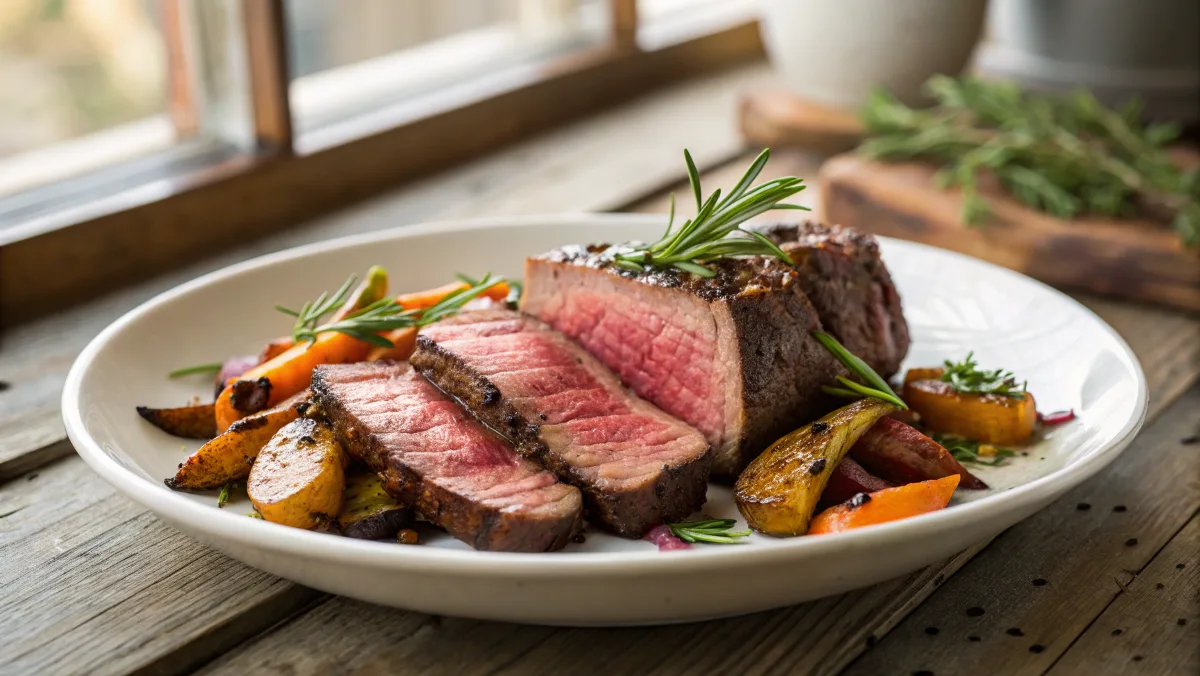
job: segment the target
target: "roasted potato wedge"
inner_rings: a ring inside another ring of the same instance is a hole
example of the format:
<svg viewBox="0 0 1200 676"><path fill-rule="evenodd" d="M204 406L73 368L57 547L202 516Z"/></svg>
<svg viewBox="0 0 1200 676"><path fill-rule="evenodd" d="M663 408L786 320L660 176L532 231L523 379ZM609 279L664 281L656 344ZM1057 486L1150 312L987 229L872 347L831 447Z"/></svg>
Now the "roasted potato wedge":
<svg viewBox="0 0 1200 676"><path fill-rule="evenodd" d="M960 393L949 383L937 379L906 380L902 397L911 408L919 413L922 423L931 431L952 434L984 443L998 445L1013 445L1025 442L1033 434L1037 417L1036 406L1033 394L1027 392L1019 399L1001 395Z"/></svg>
<svg viewBox="0 0 1200 676"><path fill-rule="evenodd" d="M308 401L310 393L305 391L285 401L278 406L252 415L237 421L224 433L207 443L180 465L176 475L166 480L166 484L173 489L200 490L219 488L231 480L242 480L249 476L251 466L258 453L276 432L299 417L301 405Z"/></svg>
<svg viewBox="0 0 1200 676"><path fill-rule="evenodd" d="M377 473L362 468L349 472L346 481L342 510L338 518L338 525L343 535L361 539L379 539L395 537L399 530L412 524L414 511L401 505L385 491L382 481Z"/></svg>
<svg viewBox="0 0 1200 676"><path fill-rule="evenodd" d="M314 529L335 519L342 508L348 457L328 426L311 419L301 418L286 425L276 433L262 450L251 468L247 485L247 493L256 510L265 520L297 528Z"/></svg>
<svg viewBox="0 0 1200 676"><path fill-rule="evenodd" d="M177 437L199 439L213 439L218 432L213 403L181 407L158 409L140 406L136 409L139 415L162 430Z"/></svg>
<svg viewBox="0 0 1200 676"><path fill-rule="evenodd" d="M734 486L734 497L740 512L752 528L767 535L782 536L804 535L819 499L836 467L859 437L882 417L894 409L891 404L877 399L862 399L836 410L778 440L743 471Z"/></svg>

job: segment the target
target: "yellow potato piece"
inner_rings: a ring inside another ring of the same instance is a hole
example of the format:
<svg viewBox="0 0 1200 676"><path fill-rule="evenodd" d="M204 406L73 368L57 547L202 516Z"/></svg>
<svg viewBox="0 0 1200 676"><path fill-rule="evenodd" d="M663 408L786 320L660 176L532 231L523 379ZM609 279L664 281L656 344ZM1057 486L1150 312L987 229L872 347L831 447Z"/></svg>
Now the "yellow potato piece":
<svg viewBox="0 0 1200 676"><path fill-rule="evenodd" d="M781 438L751 463L740 475L734 487L734 497L739 510L751 528L768 535L784 537L805 534L819 499L833 471L856 441L882 417L895 409L891 404L877 399L857 400Z"/></svg>
<svg viewBox="0 0 1200 676"><path fill-rule="evenodd" d="M342 508L347 456L327 425L303 418L290 423L278 431L261 451L251 469L247 485L247 492L255 508L265 520L304 529L313 529L336 518Z"/></svg>

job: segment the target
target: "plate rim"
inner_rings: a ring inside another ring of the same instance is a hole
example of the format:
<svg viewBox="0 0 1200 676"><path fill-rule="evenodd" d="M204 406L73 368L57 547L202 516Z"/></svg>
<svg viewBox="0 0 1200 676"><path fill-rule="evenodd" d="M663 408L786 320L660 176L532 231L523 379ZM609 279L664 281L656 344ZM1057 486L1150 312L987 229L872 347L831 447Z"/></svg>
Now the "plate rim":
<svg viewBox="0 0 1200 676"><path fill-rule="evenodd" d="M1064 493L1102 470L1130 443L1144 423L1148 406L1148 387L1140 362L1125 340L1092 310L1057 289L1020 273L964 254L906 240L875 236L889 247L923 249L962 259L1007 276L1036 285L1083 311L1112 338L1134 375L1137 391L1135 409L1118 433L1090 455L1028 483L945 510L897 521L815 538L794 537L778 546L747 549L735 547L696 548L680 556L664 555L657 551L512 553L421 547L400 547L387 543L341 538L293 528L214 509L157 486L108 456L86 430L80 404L82 380L101 349L141 316L200 287L281 262L370 243L444 232L539 225L580 226L643 222L660 224L661 214L609 214L580 212L448 219L401 226L318 241L255 257L208 273L155 295L115 320L88 343L69 369L61 400L64 425L76 452L98 475L128 497L170 523L216 538L233 540L242 546L331 561L353 558L357 564L406 571L481 577L526 577L552 574L558 578L637 575L685 570L697 572L725 568L752 552L756 566L820 556L831 550L871 550L901 536L919 538L989 520L989 514L1018 512Z"/></svg>

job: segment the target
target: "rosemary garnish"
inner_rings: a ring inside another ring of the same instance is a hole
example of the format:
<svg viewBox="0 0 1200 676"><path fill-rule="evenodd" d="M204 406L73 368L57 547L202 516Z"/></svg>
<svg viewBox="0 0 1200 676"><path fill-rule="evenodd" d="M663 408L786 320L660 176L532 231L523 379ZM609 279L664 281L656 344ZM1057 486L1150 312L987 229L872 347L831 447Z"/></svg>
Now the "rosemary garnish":
<svg viewBox="0 0 1200 676"><path fill-rule="evenodd" d="M861 359L851 353L834 338L828 334L821 332L813 332L813 336L847 368L867 383L863 384L840 375L835 378L841 386L823 386L822 390L828 394L851 398L872 397L889 403L902 410L907 410L908 406L904 403L883 378Z"/></svg>
<svg viewBox="0 0 1200 676"><path fill-rule="evenodd" d="M862 113L869 137L858 149L866 156L888 160L923 159L943 165L936 178L941 185L962 187L962 221L971 224L983 222L989 207L979 193L979 176L985 172L995 175L1013 197L1035 209L1068 220L1084 212L1112 217L1148 212L1169 219L1185 244L1200 245L1200 171L1178 167L1165 148L1179 135L1178 125L1168 123L1142 124L1140 103L1133 101L1118 110L1107 109L1085 90L1062 96L1027 94L1011 83L935 75L925 87L937 104L930 108L912 109L881 90L872 95Z"/></svg>
<svg viewBox="0 0 1200 676"><path fill-rule="evenodd" d="M351 275L337 292L331 296L324 292L314 301L306 302L299 311L294 310L278 305L274 306L276 310L296 318L292 333L293 339L298 342L302 340L301 336L312 330L328 315L344 305L352 290L357 282L357 276Z"/></svg>
<svg viewBox="0 0 1200 676"><path fill-rule="evenodd" d="M711 277L716 274L703 263L727 257L760 255L778 257L792 264L791 258L775 244L761 234L741 229L740 225L752 217L771 210L786 209L809 210L804 206L779 203L805 189L802 179L791 177L776 178L754 187L750 187L769 159L769 149L764 149L734 188L722 200L719 188L706 199L702 197L699 174L689 152L684 151L688 175L695 199L697 214L672 233L675 211L673 194L667 228L662 238L653 244L633 243L612 247L614 265L636 272L642 272L648 267L670 267L702 277ZM745 236L733 236L736 231Z"/></svg>
<svg viewBox="0 0 1200 676"><path fill-rule="evenodd" d="M205 374L217 374L222 368L222 363L210 363L181 368L172 371L168 373L168 378L176 378L190 375Z"/></svg>
<svg viewBox="0 0 1200 676"><path fill-rule="evenodd" d="M748 537L752 531L729 531L737 522L733 519L700 519L700 520L670 524L668 526L672 534L688 543L737 544L741 543L740 538Z"/></svg>
<svg viewBox="0 0 1200 676"><path fill-rule="evenodd" d="M988 371L978 369L978 365L973 359L973 352L969 352L966 358L961 362L956 363L949 360L944 361L945 368L941 380L951 384L954 389L960 393L989 394L1008 397L1019 400L1024 399L1027 382L1018 385L1013 374L1002 369Z"/></svg>
<svg viewBox="0 0 1200 676"><path fill-rule="evenodd" d="M297 342L313 342L321 333L334 332L341 333L375 346L392 347L393 343L377 333L402 328L424 326L457 313L468 302L505 280L489 273L473 285L447 295L431 307L422 309L406 309L397 303L395 296L383 298L341 319L320 325L308 326L298 329L294 335Z"/></svg>
<svg viewBox="0 0 1200 676"><path fill-rule="evenodd" d="M981 454L981 448L986 451L988 445L955 435L947 434L932 434L933 440L948 450L957 461L964 463L970 463L988 466L996 466L1001 464L1008 458L1013 457L1017 454L1013 450L1002 448L992 447L993 452L988 455Z"/></svg>

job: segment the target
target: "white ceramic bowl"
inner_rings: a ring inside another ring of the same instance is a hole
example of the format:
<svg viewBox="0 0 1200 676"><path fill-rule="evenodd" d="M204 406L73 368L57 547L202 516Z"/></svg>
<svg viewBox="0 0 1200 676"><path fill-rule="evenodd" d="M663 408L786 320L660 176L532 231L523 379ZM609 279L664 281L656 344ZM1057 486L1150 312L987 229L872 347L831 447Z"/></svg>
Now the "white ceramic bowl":
<svg viewBox="0 0 1200 676"><path fill-rule="evenodd" d="M1042 410L1074 408L1080 416L1007 465L978 471L993 488L982 492L959 491L951 507L937 513L836 535L782 539L753 535L746 544L661 552L647 542L622 540L590 529L586 542L555 554L478 553L445 535L420 546L361 541L289 528L249 518L245 500L217 509L215 495L175 493L161 483L198 444L170 437L139 419L134 405L171 406L210 392L209 382L169 380L164 375L177 367L255 351L268 339L286 332L290 321L270 308L277 303L296 305L376 262L389 268L393 290L420 289L443 283L455 272L519 275L524 257L564 243L650 239L662 232L662 216L558 215L424 225L316 244L263 257L203 277L152 299L108 327L82 353L69 374L63 397L66 428L79 453L103 478L177 528L247 564L315 588L381 604L447 615L537 623L599 625L676 622L744 613L787 605L875 583L952 555L1030 515L1104 467L1129 443L1141 424L1146 406L1146 385L1136 358L1112 329L1072 299L1018 274L950 252L901 241L883 240L883 253L901 292L914 340L907 364L930 365L974 351L982 365L1008 367L1027 380ZM727 488L712 486L705 512L715 516L738 516Z"/></svg>

